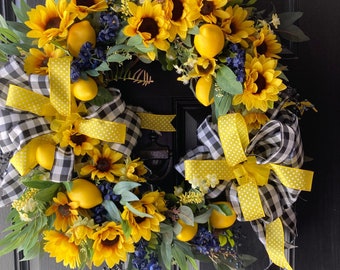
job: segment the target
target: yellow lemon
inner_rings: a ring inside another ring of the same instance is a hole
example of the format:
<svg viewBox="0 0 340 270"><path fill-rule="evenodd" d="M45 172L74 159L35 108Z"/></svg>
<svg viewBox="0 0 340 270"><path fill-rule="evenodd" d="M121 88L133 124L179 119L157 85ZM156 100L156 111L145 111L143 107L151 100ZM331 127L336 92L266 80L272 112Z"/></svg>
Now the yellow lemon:
<svg viewBox="0 0 340 270"><path fill-rule="evenodd" d="M230 210L231 210L232 214L227 216L227 215L218 211L214 209L211 214L210 219L210 223L212 227L218 229L222 229L227 228L233 225L236 220L236 214L233 208L232 207L230 202L220 201L222 202L215 202L214 204L220 205L218 204L223 204L227 205Z"/></svg>
<svg viewBox="0 0 340 270"><path fill-rule="evenodd" d="M95 80L90 77L86 78L88 79L84 79L80 78L75 82L71 84L71 90L75 98L82 101L87 101L91 100L96 97L96 96L98 92L98 87L95 81Z"/></svg>
<svg viewBox="0 0 340 270"><path fill-rule="evenodd" d="M44 168L48 170L51 170L54 163L55 148L56 148L54 144L49 143L45 142L47 143L43 143L39 144L36 150L36 160L39 165Z"/></svg>
<svg viewBox="0 0 340 270"><path fill-rule="evenodd" d="M182 229L180 233L176 235L176 238L181 241L186 242L191 240L196 234L198 230L198 225L195 221L194 226L193 226L186 224L183 220L179 219L178 222L182 227Z"/></svg>
<svg viewBox="0 0 340 270"><path fill-rule="evenodd" d="M85 209L89 209L94 207L102 203L103 200L101 192L95 184L87 180L83 179L76 179L72 181L72 187L70 191L67 194L70 200L74 202L78 202L80 207Z"/></svg>
<svg viewBox="0 0 340 270"><path fill-rule="evenodd" d="M214 101L214 99L212 98L210 98L210 92L212 84L212 76L206 76L199 78L196 85L195 90L196 97L199 102L205 106L207 106L211 105Z"/></svg>
<svg viewBox="0 0 340 270"><path fill-rule="evenodd" d="M225 43L225 37L223 32L219 26L212 24L203 24L199 29L199 34L195 35L194 40L194 44L195 48L201 56L208 58L212 58L222 51L223 48Z"/></svg>
<svg viewBox="0 0 340 270"><path fill-rule="evenodd" d="M91 25L89 21L85 20L75 23L70 27L68 34L67 41L67 48L73 57L78 57L80 50L82 46L85 42L90 42L94 48L96 41L96 34L94 29Z"/></svg>

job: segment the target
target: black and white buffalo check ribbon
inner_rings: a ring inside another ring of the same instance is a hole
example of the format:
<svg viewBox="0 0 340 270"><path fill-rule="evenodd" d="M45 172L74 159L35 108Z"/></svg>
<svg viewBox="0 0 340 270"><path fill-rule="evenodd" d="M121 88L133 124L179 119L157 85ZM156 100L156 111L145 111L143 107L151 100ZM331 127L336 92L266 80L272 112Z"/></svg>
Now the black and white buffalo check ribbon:
<svg viewBox="0 0 340 270"><path fill-rule="evenodd" d="M42 135L51 133L49 123L44 117L11 108L6 107L6 102L9 84L13 84L24 88L31 89L36 93L49 96L49 81L48 76L32 75L29 76L24 72L22 60L14 56L0 69L0 159L1 163L0 180L0 207L10 203L15 199L18 198L24 189L24 186L19 182L20 175L9 161L10 157L28 143L32 139ZM126 155L130 155L132 150L141 134L140 125L140 118L131 110L126 105L121 99L120 91L116 89L109 89L112 94L112 101L100 106L91 106L87 108L88 112L87 118L96 118L126 124L126 139L124 144L110 143L111 148ZM51 180L57 182L72 180L74 157L72 149L57 146L54 165L50 173Z"/></svg>
<svg viewBox="0 0 340 270"><path fill-rule="evenodd" d="M276 119L272 119L257 132L252 138L246 150L246 155L254 155L259 163L263 164L268 163L273 163L300 168L303 163L303 151L297 116L287 111L278 111L272 116ZM285 187L277 178L272 171L267 185L259 186L258 189L262 205L265 213L265 217L250 222L251 226L257 234L261 242L265 245L265 225L280 217L284 228L284 229L293 239L296 235L296 218L295 213L292 207L299 195L301 191ZM187 152L186 154L175 167L178 172L184 176L184 161L191 159L197 160L206 159L223 159L223 151L217 131L217 126L211 122L211 118L209 115L197 129L197 136L202 145ZM224 192L227 199L231 202L239 221L246 221L243 217L237 192L237 183L235 179L231 181L221 181L221 183L207 194L207 198L213 199L218 197ZM287 248L292 246L286 243Z"/></svg>

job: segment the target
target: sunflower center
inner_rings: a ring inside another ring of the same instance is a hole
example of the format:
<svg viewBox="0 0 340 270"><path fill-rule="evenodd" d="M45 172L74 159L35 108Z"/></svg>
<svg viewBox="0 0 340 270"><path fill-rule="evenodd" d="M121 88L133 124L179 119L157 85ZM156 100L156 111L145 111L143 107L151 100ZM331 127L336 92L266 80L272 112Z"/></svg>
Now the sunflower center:
<svg viewBox="0 0 340 270"><path fill-rule="evenodd" d="M67 217L70 216L71 212L70 211L70 207L67 205L59 205L58 207L58 211L63 217Z"/></svg>
<svg viewBox="0 0 340 270"><path fill-rule="evenodd" d="M86 142L87 137L85 136L87 135L79 134L74 134L70 136L71 141L77 145L82 145L82 143Z"/></svg>
<svg viewBox="0 0 340 270"><path fill-rule="evenodd" d="M92 0L77 0L76 2L77 6L85 6L89 7L95 4L96 3Z"/></svg>
<svg viewBox="0 0 340 270"><path fill-rule="evenodd" d="M138 30L141 32L147 32L151 34L151 39L157 36L159 32L158 26L156 22L153 18L145 17L147 18L143 18L143 20Z"/></svg>
<svg viewBox="0 0 340 270"><path fill-rule="evenodd" d="M266 43L264 42L263 41L261 45L257 47L257 52L260 54L264 54L266 53L268 48Z"/></svg>
<svg viewBox="0 0 340 270"><path fill-rule="evenodd" d="M106 239L101 241L102 245L107 246L113 246L118 243L119 239L119 236L117 236L112 240L110 240Z"/></svg>
<svg viewBox="0 0 340 270"><path fill-rule="evenodd" d="M145 219L145 217L141 217L137 216L136 218L135 216L135 220L137 224L138 224L142 223Z"/></svg>
<svg viewBox="0 0 340 270"><path fill-rule="evenodd" d="M257 85L257 89L256 94L260 94L262 91L263 90L266 88L266 81L263 75L262 77L262 74L258 74L258 78L256 79L255 84Z"/></svg>
<svg viewBox="0 0 340 270"><path fill-rule="evenodd" d="M202 65L198 65L197 68L199 72L199 74L209 74L213 68L213 66L210 62L206 68L205 69Z"/></svg>
<svg viewBox="0 0 340 270"><path fill-rule="evenodd" d="M173 0L174 7L172 11L172 20L175 21L180 20L182 16L183 12L184 9L183 4L180 0Z"/></svg>
<svg viewBox="0 0 340 270"><path fill-rule="evenodd" d="M213 1L209 1L203 0L202 5L203 3L202 9L201 7L200 13L203 15L207 15L211 14L214 10L214 5Z"/></svg>
<svg viewBox="0 0 340 270"><path fill-rule="evenodd" d="M42 61L40 65L42 67L47 67L48 61L49 61L49 57L45 57Z"/></svg>
<svg viewBox="0 0 340 270"><path fill-rule="evenodd" d="M59 28L61 20L59 17L56 17L49 19L47 23L46 24L45 30L47 30L53 28Z"/></svg>
<svg viewBox="0 0 340 270"><path fill-rule="evenodd" d="M102 157L98 159L96 167L97 169L98 170L102 172L106 172L110 170L111 166L111 160Z"/></svg>

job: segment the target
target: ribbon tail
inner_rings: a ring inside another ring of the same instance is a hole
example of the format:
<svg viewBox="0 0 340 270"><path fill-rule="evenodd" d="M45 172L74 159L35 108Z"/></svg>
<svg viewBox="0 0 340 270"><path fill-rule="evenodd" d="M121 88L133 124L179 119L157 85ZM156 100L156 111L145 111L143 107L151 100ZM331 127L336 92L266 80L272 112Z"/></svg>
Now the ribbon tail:
<svg viewBox="0 0 340 270"><path fill-rule="evenodd" d="M284 252L284 232L282 223L280 218L277 218L277 219L270 223L266 225L266 247L268 255L271 261L276 265L287 270L293 270L286 258Z"/></svg>
<svg viewBox="0 0 340 270"><path fill-rule="evenodd" d="M172 132L176 131L176 130L171 123L171 122L175 117L175 115L162 115L147 113L142 112L138 112L137 114L141 119L141 128L152 130L167 132Z"/></svg>

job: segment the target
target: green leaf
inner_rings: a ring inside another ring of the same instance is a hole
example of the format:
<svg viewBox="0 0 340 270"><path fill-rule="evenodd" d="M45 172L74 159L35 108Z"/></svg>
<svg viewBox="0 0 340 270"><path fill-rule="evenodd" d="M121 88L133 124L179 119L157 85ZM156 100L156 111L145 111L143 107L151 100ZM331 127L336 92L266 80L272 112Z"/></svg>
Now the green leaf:
<svg viewBox="0 0 340 270"><path fill-rule="evenodd" d="M241 259L244 266L245 267L247 267L252 264L256 261L257 261L257 258L253 256L246 254L239 254L239 258Z"/></svg>
<svg viewBox="0 0 340 270"><path fill-rule="evenodd" d="M136 182L130 181L120 181L114 186L113 191L116 195L121 195L124 191L129 190L131 190L139 186L140 186L140 184Z"/></svg>
<svg viewBox="0 0 340 270"><path fill-rule="evenodd" d="M140 200L139 199L135 194L130 191L126 190L127 191L123 191L121 195L121 201L120 199L121 204L125 205L125 202L136 201Z"/></svg>
<svg viewBox="0 0 340 270"><path fill-rule="evenodd" d="M166 268L166 269L170 270L171 268L172 254L171 249L171 245L167 244L164 240L161 244L160 248L160 252L161 256L160 257L163 262L163 263Z"/></svg>
<svg viewBox="0 0 340 270"><path fill-rule="evenodd" d="M107 57L107 61L110 62L114 62L121 63L130 58L130 56L128 55L123 55L118 53L116 54L111 54Z"/></svg>
<svg viewBox="0 0 340 270"><path fill-rule="evenodd" d="M215 111L216 120L220 116L227 114L231 106L232 102L232 98L233 98L231 94L227 93L222 94L215 91L214 100L214 105L213 107Z"/></svg>
<svg viewBox="0 0 340 270"><path fill-rule="evenodd" d="M207 223L211 214L212 209L210 209L206 211L200 215L196 216L195 215L194 221L197 223L202 224Z"/></svg>
<svg viewBox="0 0 340 270"><path fill-rule="evenodd" d="M12 8L16 16L19 21L24 22L28 20L29 19L27 13L31 8L24 0L21 0L20 3L20 7L17 7L15 3L13 1L12 4Z"/></svg>
<svg viewBox="0 0 340 270"><path fill-rule="evenodd" d="M127 42L127 45L133 47L137 46L138 45L142 44L142 39L139 35L135 35L135 36L130 37Z"/></svg>
<svg viewBox="0 0 340 270"><path fill-rule="evenodd" d="M101 106L106 103L112 101L112 95L110 91L104 87L98 87L98 92L95 98L89 102L93 105Z"/></svg>
<svg viewBox="0 0 340 270"><path fill-rule="evenodd" d="M192 209L190 207L183 205L182 205L177 209L179 210L179 214L178 215L181 220L185 223L192 226L194 225L194 215Z"/></svg>
<svg viewBox="0 0 340 270"><path fill-rule="evenodd" d="M54 185L52 185L49 187L41 190L35 195L35 199L39 200L43 202L50 202L55 195L58 190L59 189L61 184L59 183L54 183Z"/></svg>
<svg viewBox="0 0 340 270"><path fill-rule="evenodd" d="M109 200L104 200L102 203L102 204L108 213L110 219L116 222L120 223L122 222L121 213L115 204L115 203Z"/></svg>
<svg viewBox="0 0 340 270"><path fill-rule="evenodd" d="M59 186L59 183L51 182L53 181L39 180L31 180L27 179L22 181L24 185L31 188L42 189L48 188L52 186L58 184Z"/></svg>
<svg viewBox="0 0 340 270"><path fill-rule="evenodd" d="M7 55L20 55L20 53L16 46L14 45L16 44L4 44L0 43L0 50L4 52Z"/></svg>
<svg viewBox="0 0 340 270"><path fill-rule="evenodd" d="M7 43L8 41L12 43L18 43L20 40L18 36L12 31L8 29L1 27L0 30L0 34L1 34L0 38L1 38L3 42Z"/></svg>
<svg viewBox="0 0 340 270"><path fill-rule="evenodd" d="M162 242L164 242L169 245L171 245L171 244L173 240L173 230L172 226L162 223L159 225L161 226ZM166 227L162 226L165 225L166 225Z"/></svg>
<svg viewBox="0 0 340 270"><path fill-rule="evenodd" d="M303 16L303 13L301 12L285 12L278 14L279 20L280 18L280 23L279 28L284 28L295 23L295 22Z"/></svg>
<svg viewBox="0 0 340 270"><path fill-rule="evenodd" d="M309 40L309 38L298 26L294 25L290 25L283 28L279 28L277 31L282 38L289 40L293 42L304 42Z"/></svg>
<svg viewBox="0 0 340 270"><path fill-rule="evenodd" d="M241 94L243 92L243 88L241 82L237 81L237 77L234 73L228 66L225 65L218 69L216 76L216 82L219 87L225 92L233 95L237 94Z"/></svg>
<svg viewBox="0 0 340 270"><path fill-rule="evenodd" d="M187 263L185 254L182 251L177 245L174 245L172 248L172 254L175 260L176 260L176 264L178 265L181 270L188 270L188 265Z"/></svg>
<svg viewBox="0 0 340 270"><path fill-rule="evenodd" d="M127 202L126 202L125 206L134 214L140 217L144 217L153 218L153 216L149 214L142 212L141 212L136 209L130 204Z"/></svg>

